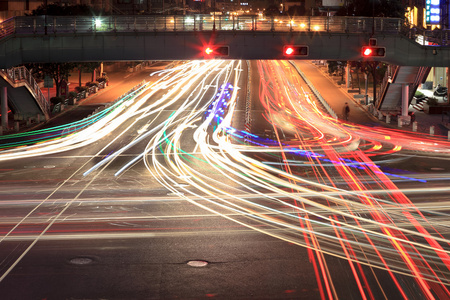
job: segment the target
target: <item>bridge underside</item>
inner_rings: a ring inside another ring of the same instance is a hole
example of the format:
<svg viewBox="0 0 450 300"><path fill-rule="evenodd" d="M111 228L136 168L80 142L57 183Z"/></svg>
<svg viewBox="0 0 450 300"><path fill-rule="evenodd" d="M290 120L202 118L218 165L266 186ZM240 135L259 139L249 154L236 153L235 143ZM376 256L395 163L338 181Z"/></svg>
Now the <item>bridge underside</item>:
<svg viewBox="0 0 450 300"><path fill-rule="evenodd" d="M156 32L116 33L37 35L29 35L11 36L0 41L0 68L7 68L26 63L39 62L43 63L62 62L111 61L170 60L181 60L206 59L203 50L207 45L229 45L229 55L224 59L292 59L361 61L361 47L368 44L370 34L352 34L313 32L296 33L286 32L245 32L241 31L201 32L190 32ZM422 46L400 35L388 36L379 35L374 37L378 39L378 46L386 47L386 56L375 60L383 61L397 65L420 66L450 66L450 48ZM309 45L309 54L305 56L287 57L283 56L283 45Z"/></svg>

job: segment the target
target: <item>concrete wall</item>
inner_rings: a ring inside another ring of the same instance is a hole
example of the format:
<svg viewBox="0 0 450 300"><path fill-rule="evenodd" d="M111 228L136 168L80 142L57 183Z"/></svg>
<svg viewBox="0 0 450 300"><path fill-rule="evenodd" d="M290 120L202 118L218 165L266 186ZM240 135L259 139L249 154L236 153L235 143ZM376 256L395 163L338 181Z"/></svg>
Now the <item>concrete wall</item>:
<svg viewBox="0 0 450 300"><path fill-rule="evenodd" d="M215 34L211 32L145 32L127 33L65 34L42 36L37 35L10 37L0 40L0 68L7 68L25 63L40 62L123 61L164 60L180 60L205 59L203 50L208 45L229 45L229 54L228 59L296 59L319 60L340 60L353 61L362 60L361 47L367 45L370 34L302 32L243 32L224 31ZM411 66L450 66L450 48L444 48L422 46L400 35L392 36L375 36L378 40L378 46L386 47L386 56L374 59L398 65ZM283 57L283 45L309 45L309 55L300 57Z"/></svg>

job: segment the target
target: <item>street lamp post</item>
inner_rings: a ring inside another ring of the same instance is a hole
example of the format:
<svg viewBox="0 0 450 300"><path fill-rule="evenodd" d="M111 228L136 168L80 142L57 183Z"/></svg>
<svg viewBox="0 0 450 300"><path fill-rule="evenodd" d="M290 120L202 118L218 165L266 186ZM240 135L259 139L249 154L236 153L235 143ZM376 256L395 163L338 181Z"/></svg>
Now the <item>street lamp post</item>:
<svg viewBox="0 0 450 300"><path fill-rule="evenodd" d="M215 16L216 6L216 0L213 0L213 32L215 32L216 26L215 22L216 22Z"/></svg>
<svg viewBox="0 0 450 300"><path fill-rule="evenodd" d="M47 19L48 7L47 7L48 5L47 0L45 0L44 3L45 10L44 21L44 34L47 35Z"/></svg>

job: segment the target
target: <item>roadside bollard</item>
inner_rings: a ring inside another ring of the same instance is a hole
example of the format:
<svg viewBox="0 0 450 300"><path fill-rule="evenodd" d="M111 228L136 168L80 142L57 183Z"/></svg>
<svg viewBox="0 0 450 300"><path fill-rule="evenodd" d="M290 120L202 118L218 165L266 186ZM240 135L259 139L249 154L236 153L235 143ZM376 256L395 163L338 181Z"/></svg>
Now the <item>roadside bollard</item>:
<svg viewBox="0 0 450 300"><path fill-rule="evenodd" d="M400 127L401 129L402 125L402 120L399 116L398 121L398 127Z"/></svg>
<svg viewBox="0 0 450 300"><path fill-rule="evenodd" d="M450 142L450 131L448 131L448 139Z"/></svg>
<svg viewBox="0 0 450 300"><path fill-rule="evenodd" d="M38 114L36 116L37 123L40 123L41 121L41 116L42 115Z"/></svg>
<svg viewBox="0 0 450 300"><path fill-rule="evenodd" d="M430 135L433 136L434 136L435 130L435 126L430 126Z"/></svg>
<svg viewBox="0 0 450 300"><path fill-rule="evenodd" d="M378 112L378 119L381 120L383 119L383 114L380 112Z"/></svg>
<svg viewBox="0 0 450 300"><path fill-rule="evenodd" d="M417 121L414 121L412 125L412 131L417 132L417 128L418 124Z"/></svg>
<svg viewBox="0 0 450 300"><path fill-rule="evenodd" d="M14 128L17 133L19 130L19 122L15 122L15 124Z"/></svg>
<svg viewBox="0 0 450 300"><path fill-rule="evenodd" d="M3 135L3 126L0 126L0 136ZM449 133L449 140L450 138L450 131Z"/></svg>
<svg viewBox="0 0 450 300"><path fill-rule="evenodd" d="M387 116L386 114L386 123L389 124L390 124L391 118L392 117L388 114Z"/></svg>
<svg viewBox="0 0 450 300"><path fill-rule="evenodd" d="M31 122L31 117L28 117L26 121L26 125L27 127L31 125L32 121Z"/></svg>

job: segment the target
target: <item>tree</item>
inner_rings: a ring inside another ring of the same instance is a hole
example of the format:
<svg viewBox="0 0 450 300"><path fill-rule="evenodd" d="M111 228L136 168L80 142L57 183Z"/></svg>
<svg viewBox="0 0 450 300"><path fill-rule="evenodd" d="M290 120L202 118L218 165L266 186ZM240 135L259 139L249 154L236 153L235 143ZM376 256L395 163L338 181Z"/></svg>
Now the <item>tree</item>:
<svg viewBox="0 0 450 300"><path fill-rule="evenodd" d="M59 88L63 79L67 79L71 72L76 68L85 72L93 72L101 63L84 63L80 64L72 63L48 63L46 64L33 64L32 68L42 76L49 75L54 79L57 90L57 96L59 96L60 90ZM104 14L105 13L90 6L83 4L67 5L56 3L46 5L42 4L28 15L35 16L41 15L62 16L95 16ZM79 85L81 86L81 75Z"/></svg>
<svg viewBox="0 0 450 300"><path fill-rule="evenodd" d="M93 72L100 66L100 63L96 62L84 62L86 63L82 63L78 64L79 73L80 72L90 73L92 74L91 81L92 83L94 80ZM79 84L81 87L81 79L80 77ZM79 76L81 77L81 75Z"/></svg>
<svg viewBox="0 0 450 300"><path fill-rule="evenodd" d="M60 89L62 81L65 80L67 81L70 74L77 65L76 63L45 63L41 64L32 64L28 67L33 70L33 76L43 78L47 75L53 79L55 83L57 93L56 96L59 97L60 95Z"/></svg>
<svg viewBox="0 0 450 300"><path fill-rule="evenodd" d="M304 16L306 11L304 5L295 5L288 8L287 14L292 17L295 16Z"/></svg>
<svg viewBox="0 0 450 300"><path fill-rule="evenodd" d="M46 5L42 4L39 7L32 11L32 13L27 15L36 16L40 15L61 16L94 16L104 14L102 11L96 10L92 7L84 4L68 5L63 5L56 3Z"/></svg>
<svg viewBox="0 0 450 300"><path fill-rule="evenodd" d="M376 88L378 82L381 82L386 72L387 68L387 64L386 64L382 62L378 62L372 61L374 62L364 61L352 61L354 62L349 62L349 65L354 68L358 72L356 73L362 72L366 74L367 75L371 74L373 81L373 97L374 101L377 101L377 92Z"/></svg>
<svg viewBox="0 0 450 300"><path fill-rule="evenodd" d="M279 6L275 4L271 4L266 8L264 12L266 16L278 16L280 15L280 11Z"/></svg>
<svg viewBox="0 0 450 300"><path fill-rule="evenodd" d="M341 81L343 81L344 80L345 68L347 65L347 61L327 61L328 69L329 74L332 74L336 72L340 73L341 77Z"/></svg>
<svg viewBox="0 0 450 300"><path fill-rule="evenodd" d="M404 18L405 14L405 7L402 3L402 0L348 0L346 4L337 11L336 15L341 16L353 16L376 17L383 17Z"/></svg>

